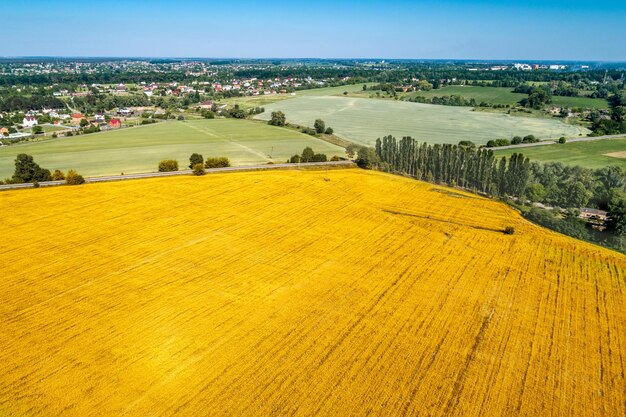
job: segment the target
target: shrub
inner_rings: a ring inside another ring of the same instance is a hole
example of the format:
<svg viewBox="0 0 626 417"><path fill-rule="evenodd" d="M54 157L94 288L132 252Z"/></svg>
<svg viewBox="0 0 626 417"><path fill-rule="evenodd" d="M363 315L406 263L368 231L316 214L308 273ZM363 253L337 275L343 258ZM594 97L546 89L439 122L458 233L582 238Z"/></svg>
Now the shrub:
<svg viewBox="0 0 626 417"><path fill-rule="evenodd" d="M330 135L331 135L335 132L334 131L331 127L330 127L326 128L326 129L324 133Z"/></svg>
<svg viewBox="0 0 626 417"><path fill-rule="evenodd" d="M337 155L335 155L331 157L330 161L339 161L342 159Z"/></svg>
<svg viewBox="0 0 626 417"><path fill-rule="evenodd" d="M313 159L312 157L311 162L326 162L327 160L327 155L323 154L314 154Z"/></svg>
<svg viewBox="0 0 626 417"><path fill-rule="evenodd" d="M52 180L55 181L64 180L65 178L65 176L63 172L59 170L55 170L52 175Z"/></svg>
<svg viewBox="0 0 626 417"><path fill-rule="evenodd" d="M160 172L167 172L178 171L178 162L175 160L164 160L159 163L158 170Z"/></svg>
<svg viewBox="0 0 626 417"><path fill-rule="evenodd" d="M506 226L504 230L504 234L511 235L512 235L516 232L515 231L514 227L510 226Z"/></svg>
<svg viewBox="0 0 626 417"><path fill-rule="evenodd" d="M66 179L66 184L71 185L79 185L84 183L85 181L82 175L78 174L77 172L73 170L69 170L66 176L65 181Z"/></svg>
<svg viewBox="0 0 626 417"><path fill-rule="evenodd" d="M560 144L564 144L566 143L566 139L565 137L561 137L558 139L558 143Z"/></svg>
<svg viewBox="0 0 626 417"><path fill-rule="evenodd" d="M291 163L300 163L301 161L301 156L297 154L291 157L289 161Z"/></svg>
<svg viewBox="0 0 626 417"><path fill-rule="evenodd" d="M212 168L218 168L227 167L231 166L230 163L229 159L226 157L207 157L205 161L205 168L209 169Z"/></svg>
<svg viewBox="0 0 626 417"><path fill-rule="evenodd" d="M280 111L276 111L278 112L272 112L271 114L271 118L268 122L269 125L278 126L285 126L286 122L286 118L284 113Z"/></svg>
<svg viewBox="0 0 626 417"><path fill-rule="evenodd" d="M192 166L193 173L194 175L199 176L205 175L205 171L204 166L202 163L197 163Z"/></svg>
<svg viewBox="0 0 626 417"><path fill-rule="evenodd" d="M185 120L185 117L181 114L182 115L178 115L177 120L181 121Z"/></svg>

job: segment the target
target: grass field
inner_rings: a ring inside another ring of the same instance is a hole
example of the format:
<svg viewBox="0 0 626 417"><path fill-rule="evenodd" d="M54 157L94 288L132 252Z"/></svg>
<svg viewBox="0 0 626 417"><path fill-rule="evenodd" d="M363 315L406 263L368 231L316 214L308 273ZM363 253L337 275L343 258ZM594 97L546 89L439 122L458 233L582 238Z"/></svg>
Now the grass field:
<svg viewBox="0 0 626 417"><path fill-rule="evenodd" d="M281 110L285 113L288 121L302 125L312 126L315 119L320 118L324 120L327 126L333 127L336 134L349 140L366 145L374 145L376 138L391 134L397 137L411 136L419 140L434 143L457 143L461 140L471 140L478 144L483 144L491 139L532 134L543 139L550 137L557 138L561 136L571 137L587 133L587 129L566 124L558 120L520 117L515 117L499 113L475 112L466 107L438 106L397 101L346 97L318 96L306 96L283 101L265 106L265 113L256 116L264 120L269 120L272 111Z"/></svg>
<svg viewBox="0 0 626 417"><path fill-rule="evenodd" d="M623 416L626 393L626 257L531 225L507 206L469 194L385 174L356 170L227 174L0 192L0 236L2 279L0 283L0 415L7 416L199 416L366 416ZM517 232L510 237L500 230L513 225Z"/></svg>
<svg viewBox="0 0 626 417"><path fill-rule="evenodd" d="M75 137L54 139L43 142L5 147L0 148L0 178L10 177L14 170L14 159L18 153L32 154L40 165L49 169L75 169L82 174L92 176L112 174L146 172L156 171L159 161L165 159L178 159L180 168L187 167L190 153L197 152L207 156L228 156L232 165L247 165L287 160L289 156L301 152L304 147L310 146L317 152L333 155L344 155L343 149L307 135L287 129L274 127L251 121L228 119L216 119L163 123Z"/></svg>
<svg viewBox="0 0 626 417"><path fill-rule="evenodd" d="M510 155L515 152L522 153L533 161L546 162L561 162L568 165L576 165L596 169L611 165L616 165L621 167L626 171L626 159L606 155L611 153L622 152L626 150L626 139L608 139L604 140L577 142L567 143L562 145L556 144L555 145L524 148L503 150L499 151L493 148L497 156Z"/></svg>
<svg viewBox="0 0 626 417"><path fill-rule="evenodd" d="M414 92L401 95L403 97L410 97L419 96L429 98L436 96L451 95L457 95L469 99L474 98L479 105L483 101L491 104L514 105L528 96L526 94L516 93L512 93L513 88L499 87L450 86L435 90ZM597 109L608 109L608 104L607 100L584 97L571 97L553 96L552 100L552 104L557 106L572 107L585 107Z"/></svg>

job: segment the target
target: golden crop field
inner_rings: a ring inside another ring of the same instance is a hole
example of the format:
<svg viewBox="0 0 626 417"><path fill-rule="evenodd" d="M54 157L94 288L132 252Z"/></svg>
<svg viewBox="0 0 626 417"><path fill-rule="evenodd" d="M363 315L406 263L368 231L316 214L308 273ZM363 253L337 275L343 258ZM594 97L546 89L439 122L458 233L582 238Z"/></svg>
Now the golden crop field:
<svg viewBox="0 0 626 417"><path fill-rule="evenodd" d="M626 414L626 257L534 226L503 204L456 191L386 174L351 169L332 171L273 171L129 181L0 193L0 416L622 416ZM516 228L514 236L500 232L508 225Z"/></svg>

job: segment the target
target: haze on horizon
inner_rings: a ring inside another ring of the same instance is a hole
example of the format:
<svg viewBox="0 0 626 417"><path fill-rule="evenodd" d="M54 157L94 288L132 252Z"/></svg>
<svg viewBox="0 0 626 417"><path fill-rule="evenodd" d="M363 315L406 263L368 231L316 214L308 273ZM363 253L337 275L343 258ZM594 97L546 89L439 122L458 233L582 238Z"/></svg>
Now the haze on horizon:
<svg viewBox="0 0 626 417"><path fill-rule="evenodd" d="M313 2L279 0L266 6L247 0L236 3L191 1L173 3L160 0L127 3L115 0L102 4L63 0L58 2L17 0L0 5L0 15L4 17L0 56L181 57L242 58L358 58L379 57L391 59L455 59L597 61L626 61L626 2L615 0L593 3L577 0L529 0L517 5L505 0L460 0L424 1L391 0L387 2L347 0L338 5L328 0Z"/></svg>

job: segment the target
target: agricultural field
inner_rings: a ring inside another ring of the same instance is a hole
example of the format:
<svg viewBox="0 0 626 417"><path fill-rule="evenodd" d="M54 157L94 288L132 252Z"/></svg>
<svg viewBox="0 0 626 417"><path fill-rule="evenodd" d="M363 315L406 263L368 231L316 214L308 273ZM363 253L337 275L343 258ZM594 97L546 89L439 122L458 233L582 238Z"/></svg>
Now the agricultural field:
<svg viewBox="0 0 626 417"><path fill-rule="evenodd" d="M443 88L434 90L413 92L401 95L402 98L408 98L418 96L429 98L436 96L453 95L461 96L469 100L474 98L479 105L483 101L493 104L510 105L512 106L528 96L526 94L516 93L512 93L513 88L501 87L450 86L447 86ZM596 109L608 109L608 100L585 97L574 97L552 96L552 104L556 106L567 107L586 107Z"/></svg>
<svg viewBox="0 0 626 417"><path fill-rule="evenodd" d="M377 138L391 134L397 137L412 136L418 140L433 143L457 143L461 140L471 140L478 144L484 144L491 139L532 134L542 139L586 135L589 131L583 127L566 124L559 120L552 119L517 117L499 113L478 112L466 107L440 106L389 100L382 100L348 97L318 96L304 96L282 101L265 106L265 112L255 117L264 120L269 120L272 111L281 110L286 114L287 121L312 127L315 119L320 118L335 130L335 134L353 142L372 146Z"/></svg>
<svg viewBox="0 0 626 417"><path fill-rule="evenodd" d="M229 119L174 121L112 131L5 147L0 148L0 178L10 177L14 170L14 161L17 154L26 153L34 156L35 160L44 168L65 170L74 169L84 175L93 176L126 173L151 172L156 171L159 161L165 159L177 159L181 168L186 167L191 153L196 152L208 156L225 156L230 158L232 165L242 165L263 164L271 161L284 162L292 155L301 152L304 147L309 146L316 152L332 155L344 155L343 148L292 130L274 127L253 121Z"/></svg>
<svg viewBox="0 0 626 417"><path fill-rule="evenodd" d="M623 416L626 391L626 256L534 226L504 204L459 191L380 173L352 169L332 171L284 171L219 174L1 192L0 289L0 415L101 416L229 415L236 416ZM514 236L501 233L508 226L516 228Z"/></svg>
<svg viewBox="0 0 626 417"><path fill-rule="evenodd" d="M567 165L577 165L589 168L596 169L612 165L619 166L626 171L626 138L622 139L609 139L590 141L572 142L561 145L557 144L546 146L528 147L524 148L500 150L494 149L496 156L510 155L515 152L522 153L533 161L544 162L560 162Z"/></svg>

